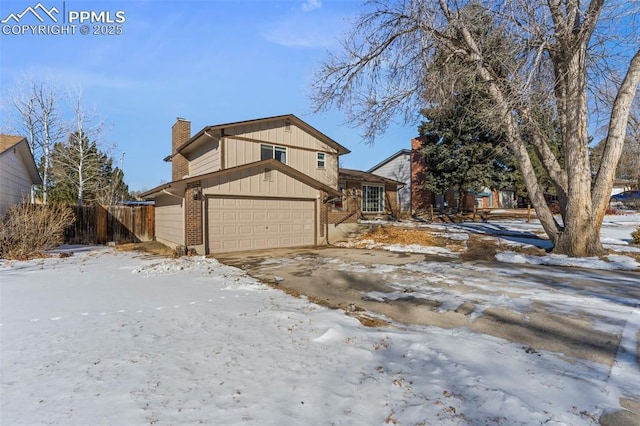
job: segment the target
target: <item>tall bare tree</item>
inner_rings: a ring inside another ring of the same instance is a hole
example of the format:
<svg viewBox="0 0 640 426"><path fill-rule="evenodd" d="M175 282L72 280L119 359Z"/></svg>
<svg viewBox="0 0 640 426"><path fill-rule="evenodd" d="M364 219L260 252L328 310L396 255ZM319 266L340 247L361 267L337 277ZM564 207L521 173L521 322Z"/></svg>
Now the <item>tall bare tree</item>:
<svg viewBox="0 0 640 426"><path fill-rule="evenodd" d="M92 149L92 145L86 142L90 139L94 141L98 140L102 132L104 127L103 123L96 118L95 114L89 112L82 104L82 94L80 90L76 90L76 94L71 94L70 97L73 114L67 150L72 155L62 156L60 161L64 162L66 167L73 170L73 184L77 190L77 201L79 205L83 204L84 195L85 189L89 186L96 187L100 179L100 165L102 153L96 149Z"/></svg>
<svg viewBox="0 0 640 426"><path fill-rule="evenodd" d="M18 116L22 130L26 132L29 144L35 157L40 159L43 184L42 189L42 202L47 204L51 175L51 162L53 145L63 137L63 123L59 105L60 101L57 91L53 84L35 79L29 76L25 76L22 81L10 95L12 103Z"/></svg>
<svg viewBox="0 0 640 426"><path fill-rule="evenodd" d="M464 65L457 72L463 74L471 71L487 95L488 109L487 119L502 130L516 158L530 198L545 231L554 245L554 252L575 256L601 255L600 231L625 137L630 107L640 82L640 51L637 44L637 30L634 26L640 15L640 3L617 0L490 0L479 1L453 0L372 0L367 2L349 34L343 39L341 52L328 56L316 76L312 98L317 112L335 106L347 111L348 120L355 125L364 126L366 137L371 141L399 114L408 123L416 123L416 113L428 102L436 103L445 96L455 93L455 72L429 73L434 59L444 53ZM610 106L603 158L592 183L592 171L589 165L589 87L594 83L601 83L610 76L615 77L616 97ZM474 15L468 11L471 4L480 6L493 17L491 27L501 30L513 49L505 52L505 67L495 67L494 51L483 44L483 38L472 32ZM562 220L557 222L547 204L532 163L532 156L537 156L555 187L560 200ZM561 139L559 155L553 153L548 124L557 123ZM540 120L541 111L553 111L553 120Z"/></svg>

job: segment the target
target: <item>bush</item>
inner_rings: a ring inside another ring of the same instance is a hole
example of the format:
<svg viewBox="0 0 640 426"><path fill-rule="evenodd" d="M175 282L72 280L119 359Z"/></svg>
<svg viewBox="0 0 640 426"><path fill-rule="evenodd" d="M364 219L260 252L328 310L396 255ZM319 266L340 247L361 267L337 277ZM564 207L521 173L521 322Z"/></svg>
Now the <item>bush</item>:
<svg viewBox="0 0 640 426"><path fill-rule="evenodd" d="M640 227L638 227L638 229L631 234L632 238L632 244L640 245Z"/></svg>
<svg viewBox="0 0 640 426"><path fill-rule="evenodd" d="M0 224L0 257L8 259L26 259L41 255L43 251L56 247L64 242L64 232L66 227L72 224L76 220L73 211L67 206L57 204L43 205L34 205L25 203L12 207Z"/></svg>

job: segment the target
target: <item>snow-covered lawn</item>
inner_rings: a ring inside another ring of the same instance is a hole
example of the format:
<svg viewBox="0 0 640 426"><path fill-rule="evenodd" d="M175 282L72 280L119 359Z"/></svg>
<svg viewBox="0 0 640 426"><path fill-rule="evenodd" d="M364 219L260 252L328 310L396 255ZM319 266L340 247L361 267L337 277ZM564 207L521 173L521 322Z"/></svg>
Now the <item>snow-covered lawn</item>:
<svg viewBox="0 0 640 426"><path fill-rule="evenodd" d="M108 249L75 247L72 256L20 262L0 261L1 424L118 425L158 424L339 425L423 424L428 425L522 424L577 425L595 424L603 412L620 408L620 398L640 396L640 375L635 354L640 326L640 308L619 303L621 348L613 367L529 348L462 328L445 329L397 324L384 328L367 328L341 311L330 310L263 285L241 271L202 257L163 259ZM598 302L598 296L587 291L573 295L573 302L587 306ZM607 244L629 247L627 237L617 236L607 233ZM509 284L509 274L498 274L492 285Z"/></svg>

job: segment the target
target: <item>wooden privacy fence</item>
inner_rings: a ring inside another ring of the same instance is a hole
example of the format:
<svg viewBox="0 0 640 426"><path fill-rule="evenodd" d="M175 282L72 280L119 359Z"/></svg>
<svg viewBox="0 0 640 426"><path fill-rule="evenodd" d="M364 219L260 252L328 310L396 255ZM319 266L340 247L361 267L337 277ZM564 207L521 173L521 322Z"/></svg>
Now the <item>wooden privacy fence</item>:
<svg viewBox="0 0 640 426"><path fill-rule="evenodd" d="M70 206L76 217L76 221L65 230L65 242L75 244L105 244L112 241L118 243L150 241L154 239L154 206L150 205L138 206L108 206L92 205L88 206Z"/></svg>

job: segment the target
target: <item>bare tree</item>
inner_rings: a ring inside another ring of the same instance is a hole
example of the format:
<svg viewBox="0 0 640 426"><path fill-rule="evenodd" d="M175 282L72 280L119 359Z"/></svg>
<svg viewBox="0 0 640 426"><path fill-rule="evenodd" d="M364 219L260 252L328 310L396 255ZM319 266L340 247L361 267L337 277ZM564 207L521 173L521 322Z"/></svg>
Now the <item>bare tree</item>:
<svg viewBox="0 0 640 426"><path fill-rule="evenodd" d="M456 79L471 71L476 81L486 93L487 118L506 135L507 141L516 158L530 198L545 231L554 245L554 252L575 256L597 255L603 252L599 234L625 137L630 107L640 82L640 52L637 45L637 28L632 27L639 14L637 2L594 0L487 0L483 1L423 0L371 0L366 3L351 32L342 41L342 53L328 56L315 79L313 101L317 112L335 106L346 110L350 123L365 127L365 136L370 140L385 129L391 120L399 115L408 123L416 123L416 113L429 102L437 102L449 94L455 93ZM618 89L610 110L602 164L595 172L594 184L589 163L589 86L594 82L601 82L609 76L621 78L613 82ZM504 66L495 68L494 49L483 45L485 38L472 31L473 7L480 5L494 19L489 27L501 32L513 48L505 53ZM532 156L538 157L560 196L562 220L557 221L547 204L532 163ZM441 58L443 54L454 59L463 66L433 68L434 58ZM561 151L555 155L550 135L560 133ZM549 131L549 123L557 123L558 131ZM598 72L613 67L621 73ZM552 120L539 118L552 110ZM615 16L618 25L608 25Z"/></svg>
<svg viewBox="0 0 640 426"><path fill-rule="evenodd" d="M100 137L104 128L104 124L82 104L82 91L78 89L69 95L73 117L69 127L69 137L59 151L60 155L56 156L60 166L56 169L59 178L67 179L72 186L76 189L78 205L83 205L84 195L88 187L93 191L97 190L101 182L101 164L103 160L104 153L97 149L96 142Z"/></svg>
<svg viewBox="0 0 640 426"><path fill-rule="evenodd" d="M10 96L11 101L17 112L22 129L27 135L30 147L35 157L39 159L43 181L42 198L43 203L47 204L51 174L51 157L53 145L60 140L63 134L63 124L59 109L59 98L55 88L51 83L36 80L26 75L23 80Z"/></svg>
<svg viewBox="0 0 640 426"><path fill-rule="evenodd" d="M623 153L618 164L616 173L617 177L633 182L633 184L640 188L640 96L636 96L629 119L627 136L623 148Z"/></svg>

